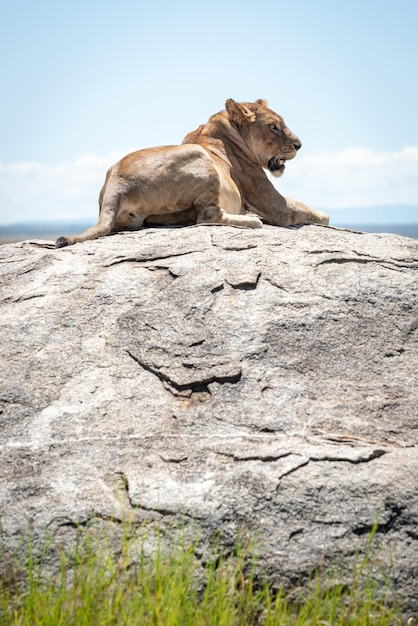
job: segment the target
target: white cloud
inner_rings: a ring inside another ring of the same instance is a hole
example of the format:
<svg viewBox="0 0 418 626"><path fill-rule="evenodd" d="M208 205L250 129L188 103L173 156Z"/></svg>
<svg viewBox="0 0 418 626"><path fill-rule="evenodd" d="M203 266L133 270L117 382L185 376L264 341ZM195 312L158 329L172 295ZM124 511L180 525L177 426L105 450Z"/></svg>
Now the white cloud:
<svg viewBox="0 0 418 626"><path fill-rule="evenodd" d="M318 208L335 209L349 207L353 208L380 205L418 205L418 146L411 146L396 152L376 152L363 148L352 148L333 154L318 154L304 157L302 153L294 160L287 164L285 176L273 182L282 194L298 199ZM37 162L0 164L0 223L56 219L96 219L98 212L98 194L104 181L106 169L130 150L109 153L105 156L85 155L72 162L49 166Z"/></svg>
<svg viewBox="0 0 418 626"><path fill-rule="evenodd" d="M104 156L85 155L72 162L49 166L37 162L0 164L0 224L24 221L41 221L67 219L96 219L98 214L98 196L108 168L127 152L117 151Z"/></svg>
<svg viewBox="0 0 418 626"><path fill-rule="evenodd" d="M418 146L411 146L395 152L375 152L361 147L348 149L334 154L318 154L304 157L301 153L294 161L288 163L283 177L277 185L278 190L285 195L304 201L314 206L331 209L363 207L381 205L418 205Z"/></svg>

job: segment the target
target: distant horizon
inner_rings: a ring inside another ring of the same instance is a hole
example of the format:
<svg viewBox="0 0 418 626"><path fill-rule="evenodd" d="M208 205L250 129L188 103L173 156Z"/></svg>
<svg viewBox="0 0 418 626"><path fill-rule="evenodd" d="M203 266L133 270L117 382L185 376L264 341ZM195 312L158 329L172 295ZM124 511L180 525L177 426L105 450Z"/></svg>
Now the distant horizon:
<svg viewBox="0 0 418 626"><path fill-rule="evenodd" d="M330 224L338 225L345 224L383 225L418 224L418 205L402 205L396 206L392 205L349 208L328 209L323 207L314 207L327 213L330 217ZM0 230L13 230L14 228L21 229L27 227L38 229L48 226L48 229L55 226L60 227L64 225L89 224L94 224L97 222L98 212L94 215L86 215L85 217L47 218L38 217L30 220L8 220L0 223Z"/></svg>
<svg viewBox="0 0 418 626"><path fill-rule="evenodd" d="M408 237L418 239L418 207L403 207L403 211L392 209L388 211L375 206L372 210L352 209L347 209L328 211L330 215L330 225L340 228L345 228L373 233L390 233ZM52 240L67 232L81 232L97 222L97 217L81 219L57 219L53 220L43 219L29 221L15 222L7 224L0 224L0 242L5 243L12 243L27 240L32 238ZM377 216L383 218L378 221Z"/></svg>

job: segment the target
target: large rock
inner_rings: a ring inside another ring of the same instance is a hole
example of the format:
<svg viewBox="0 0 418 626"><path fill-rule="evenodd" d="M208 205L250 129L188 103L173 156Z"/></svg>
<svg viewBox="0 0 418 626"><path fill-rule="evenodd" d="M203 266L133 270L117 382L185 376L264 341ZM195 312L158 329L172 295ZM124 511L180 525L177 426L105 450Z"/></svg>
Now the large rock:
<svg viewBox="0 0 418 626"><path fill-rule="evenodd" d="M258 538L261 564L274 584L294 582L343 555L346 562L364 550L373 524L377 521L378 559L409 610L418 609L418 241L393 235L374 235L314 226L290 229L267 227L257 231L218 226L154 229L116 235L57 251L37 241L1 246L1 420L0 503L1 529L5 546L15 546L26 531L38 536L47 528L65 537L66 530L94 519L115 525L128 512L132 521L166 525L168 529L187 523L200 533L203 543L217 533L226 546L241 527Z"/></svg>

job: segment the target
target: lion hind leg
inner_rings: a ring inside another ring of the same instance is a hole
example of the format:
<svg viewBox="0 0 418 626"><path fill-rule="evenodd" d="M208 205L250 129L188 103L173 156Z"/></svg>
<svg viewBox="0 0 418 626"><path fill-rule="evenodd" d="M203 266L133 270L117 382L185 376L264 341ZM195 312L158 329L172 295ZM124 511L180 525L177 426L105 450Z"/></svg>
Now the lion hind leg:
<svg viewBox="0 0 418 626"><path fill-rule="evenodd" d="M98 224L88 229L79 235L71 235L60 237L56 240L55 245L56 248L64 247L78 243L106 236L111 232L112 226L99 222Z"/></svg>
<svg viewBox="0 0 418 626"><path fill-rule="evenodd" d="M229 214L221 208L212 206L200 209L197 213L197 224L210 223L215 223L229 225L239 226L256 229L257 228L262 228L262 222L257 216Z"/></svg>
<svg viewBox="0 0 418 626"><path fill-rule="evenodd" d="M116 216L119 206L119 198L114 198L113 201L106 205L102 206L97 224L89 228L79 235L72 235L60 237L56 240L55 245L56 248L60 248L90 240L106 236L111 232L115 224Z"/></svg>

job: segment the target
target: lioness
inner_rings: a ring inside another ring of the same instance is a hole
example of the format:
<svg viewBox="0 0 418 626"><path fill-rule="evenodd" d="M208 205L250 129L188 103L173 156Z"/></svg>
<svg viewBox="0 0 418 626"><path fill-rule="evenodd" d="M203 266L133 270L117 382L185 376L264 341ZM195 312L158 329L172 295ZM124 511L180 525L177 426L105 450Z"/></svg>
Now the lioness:
<svg viewBox="0 0 418 626"><path fill-rule="evenodd" d="M172 224L192 220L198 223L211 222L255 228L263 227L259 217L246 214L253 211L272 225L284 226L306 222L329 224L328 216L301 203L281 196L270 182L263 169L267 169L275 176L282 176L286 161L294 158L301 146L301 140L287 128L283 118L267 107L267 102L260 99L253 103L238 103L228 98L225 110L210 117L208 122L186 136L181 145L146 149L130 153L109 169L99 198L100 212L98 223L78 236L59 237L54 245L58 248L108 235L112 230L139 229L144 222Z"/></svg>

